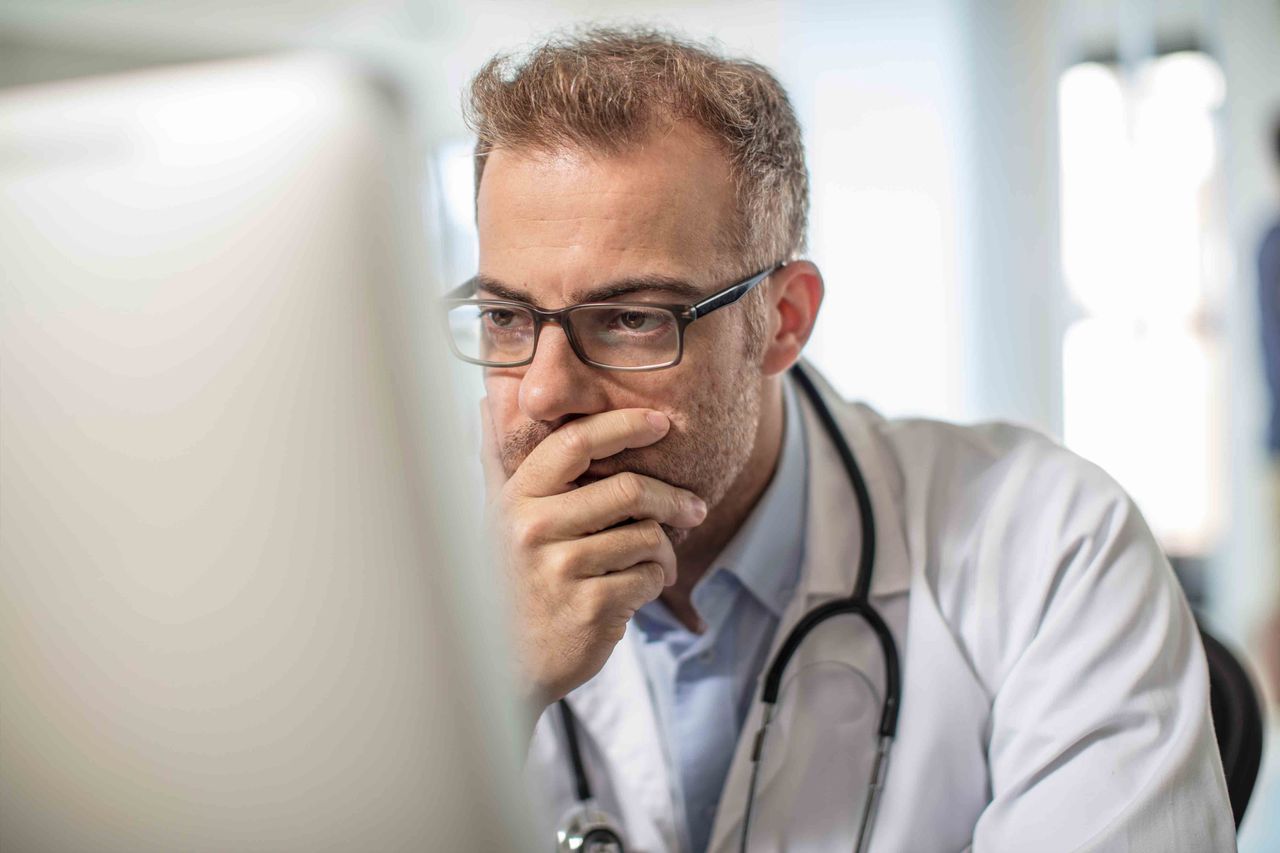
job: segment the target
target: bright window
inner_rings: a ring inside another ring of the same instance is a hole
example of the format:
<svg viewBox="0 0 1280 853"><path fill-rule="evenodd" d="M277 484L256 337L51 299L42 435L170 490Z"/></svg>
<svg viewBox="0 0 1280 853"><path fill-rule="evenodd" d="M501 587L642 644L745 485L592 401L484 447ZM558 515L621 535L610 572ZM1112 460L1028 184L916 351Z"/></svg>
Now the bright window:
<svg viewBox="0 0 1280 853"><path fill-rule="evenodd" d="M1222 256L1223 224L1216 191L1219 167L1214 115L1225 94L1222 72L1209 57L1195 51L1158 56L1130 74L1110 65L1089 62L1069 68L1060 79L1062 250L1065 281L1076 311L1063 342L1064 438L1068 446L1110 471L1135 498L1162 544L1172 555L1206 554L1220 525L1224 496L1222 350L1215 322L1223 276L1214 259Z"/></svg>

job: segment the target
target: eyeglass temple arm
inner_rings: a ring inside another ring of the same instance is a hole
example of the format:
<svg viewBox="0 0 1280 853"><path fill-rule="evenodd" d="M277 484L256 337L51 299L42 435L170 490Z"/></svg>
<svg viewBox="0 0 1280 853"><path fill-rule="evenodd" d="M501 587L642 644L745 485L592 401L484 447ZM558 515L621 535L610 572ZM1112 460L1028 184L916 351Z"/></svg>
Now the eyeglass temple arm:
<svg viewBox="0 0 1280 853"><path fill-rule="evenodd" d="M734 286L690 307L689 312L690 319L696 319L737 301L770 275L780 269L784 264L779 265L769 268Z"/></svg>

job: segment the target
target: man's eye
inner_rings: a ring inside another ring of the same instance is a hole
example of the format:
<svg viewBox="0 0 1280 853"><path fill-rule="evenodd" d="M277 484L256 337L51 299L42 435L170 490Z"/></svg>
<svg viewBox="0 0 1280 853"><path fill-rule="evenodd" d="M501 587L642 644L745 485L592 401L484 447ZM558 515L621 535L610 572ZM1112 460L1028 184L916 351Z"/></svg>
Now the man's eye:
<svg viewBox="0 0 1280 853"><path fill-rule="evenodd" d="M630 332L648 332L661 328L667 318L663 312L638 310L620 310L612 316L610 326L617 331Z"/></svg>
<svg viewBox="0 0 1280 853"><path fill-rule="evenodd" d="M488 323L494 326L505 328L514 325L517 319L517 315L514 311L502 309L489 309L484 312L485 319Z"/></svg>

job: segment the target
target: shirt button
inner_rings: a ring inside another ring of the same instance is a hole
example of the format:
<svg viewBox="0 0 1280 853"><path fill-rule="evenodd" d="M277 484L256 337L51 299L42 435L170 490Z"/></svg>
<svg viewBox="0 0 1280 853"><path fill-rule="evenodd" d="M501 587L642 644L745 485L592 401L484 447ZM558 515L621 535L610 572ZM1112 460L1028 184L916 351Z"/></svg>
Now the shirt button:
<svg viewBox="0 0 1280 853"><path fill-rule="evenodd" d="M709 664L715 659L715 654L714 649L706 649L698 655L698 659L705 664Z"/></svg>

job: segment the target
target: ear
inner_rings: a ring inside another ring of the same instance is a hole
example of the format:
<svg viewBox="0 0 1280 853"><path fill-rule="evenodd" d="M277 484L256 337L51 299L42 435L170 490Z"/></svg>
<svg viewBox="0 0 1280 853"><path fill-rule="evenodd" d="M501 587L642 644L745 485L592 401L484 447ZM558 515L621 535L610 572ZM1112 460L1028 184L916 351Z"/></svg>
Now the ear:
<svg viewBox="0 0 1280 853"><path fill-rule="evenodd" d="M787 264L772 275L768 283L767 304L769 311L769 334L761 365L764 373L770 376L779 374L790 368L798 359L813 330L824 293L824 284L820 271L812 262L796 261Z"/></svg>

